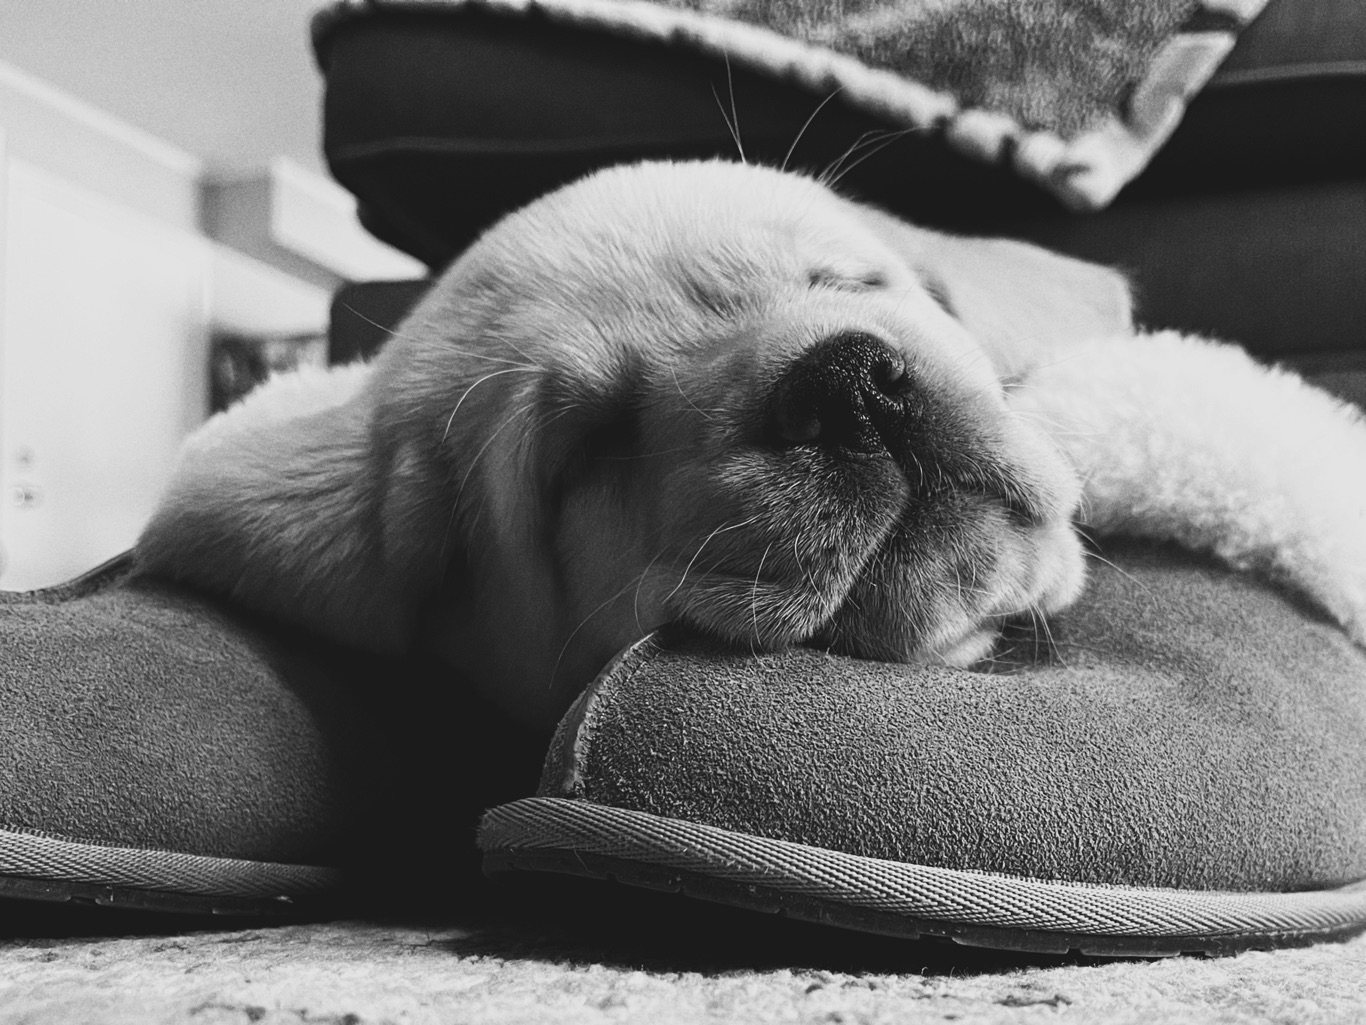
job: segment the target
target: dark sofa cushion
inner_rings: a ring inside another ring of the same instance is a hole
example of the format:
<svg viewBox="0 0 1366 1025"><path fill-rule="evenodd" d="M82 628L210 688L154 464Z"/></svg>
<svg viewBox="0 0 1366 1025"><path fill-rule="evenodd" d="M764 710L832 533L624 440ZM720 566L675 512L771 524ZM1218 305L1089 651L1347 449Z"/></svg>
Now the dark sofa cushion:
<svg viewBox="0 0 1366 1025"><path fill-rule="evenodd" d="M1242 34L1225 63L1190 105L1182 125L1144 173L1100 217L1022 217L1002 230L1087 258L1121 266L1134 274L1143 318L1153 325L1177 327L1239 342L1255 352L1326 374L1328 386L1360 402L1366 389L1366 225L1366 7L1357 0L1273 0Z"/></svg>
<svg viewBox="0 0 1366 1025"><path fill-rule="evenodd" d="M1273 0L1241 34L1236 46L1197 98L1190 104L1184 122L1142 177L1128 188L1130 198L1284 186L1366 176L1366 7L1357 0Z"/></svg>
<svg viewBox="0 0 1366 1025"><path fill-rule="evenodd" d="M733 101L748 158L790 165L820 170L864 139L863 160L842 177L848 190L922 222L989 231L1001 218L1062 213L1056 201L1012 172L963 157L932 131L885 137L900 125L835 97L806 125L825 93L702 52L529 15L508 16L469 6L388 2L345 6L319 20L315 46L327 81L325 149L333 171L361 200L367 225L378 235L436 266L445 262L497 215L603 164L643 158L736 155L720 100ZM1366 9L1351 0L1274 0L1244 32L1220 71L1191 104L1185 121L1148 169L1120 197L1132 201L1250 188L1269 189L1366 175Z"/></svg>
<svg viewBox="0 0 1366 1025"><path fill-rule="evenodd" d="M1352 0L1273 0L1242 34L1221 69L1195 99L1169 142L1106 211L1082 216L1067 212L1045 191L1005 168L967 158L933 132L890 135L891 123L835 97L812 119L820 93L687 47L674 47L532 16L507 17L455 4L388 2L336 9L317 23L316 48L326 77L325 148L333 172L360 200L362 219L375 234L439 268L498 216L603 164L644 158L736 155L726 118L732 96L748 158L821 170L853 146L860 147L839 181L842 190L924 224L966 232L1011 235L1123 268L1135 278L1143 321L1232 339L1269 358L1337 362L1332 369L1359 391L1359 355L1366 310L1366 6Z"/></svg>

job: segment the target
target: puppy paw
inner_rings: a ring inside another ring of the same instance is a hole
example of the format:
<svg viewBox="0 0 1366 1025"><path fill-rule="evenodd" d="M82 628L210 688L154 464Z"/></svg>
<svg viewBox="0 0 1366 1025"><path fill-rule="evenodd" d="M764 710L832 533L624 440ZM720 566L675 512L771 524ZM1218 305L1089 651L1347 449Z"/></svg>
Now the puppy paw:
<svg viewBox="0 0 1366 1025"><path fill-rule="evenodd" d="M1366 647L1366 421L1359 410L1307 384L1294 373L1258 365L1239 348L1165 332L1154 335L1106 339L1075 347L1064 360L1035 371L1010 397L1018 414L1037 419L1071 459L1083 480L1082 525L1101 535L1125 535L1169 540L1217 557L1233 567L1256 572L1306 595L1331 615L1357 643Z"/></svg>

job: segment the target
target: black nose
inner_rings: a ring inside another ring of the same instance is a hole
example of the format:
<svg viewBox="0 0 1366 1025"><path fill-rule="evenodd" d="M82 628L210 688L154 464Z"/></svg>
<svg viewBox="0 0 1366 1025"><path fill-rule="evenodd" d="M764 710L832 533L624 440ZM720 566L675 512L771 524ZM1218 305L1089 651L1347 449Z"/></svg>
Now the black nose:
<svg viewBox="0 0 1366 1025"><path fill-rule="evenodd" d="M887 343L865 332L845 332L823 339L795 360L779 379L772 394L768 426L774 443L783 446L817 444L870 452L887 449L888 433L903 433L918 404L904 358Z"/></svg>

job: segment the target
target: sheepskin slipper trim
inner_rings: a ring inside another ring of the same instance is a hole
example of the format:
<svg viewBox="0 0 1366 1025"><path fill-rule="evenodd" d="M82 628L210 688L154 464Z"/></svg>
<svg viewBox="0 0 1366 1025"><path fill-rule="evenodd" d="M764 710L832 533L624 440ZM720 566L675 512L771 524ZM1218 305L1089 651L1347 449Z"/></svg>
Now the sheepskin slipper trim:
<svg viewBox="0 0 1366 1025"><path fill-rule="evenodd" d="M932 935L997 946L1123 954L1229 950L1342 936L1366 926L1366 720L1366 657L1339 629L1257 581L1161 545L1114 544L1094 563L1086 595L1042 637L1019 636L989 672L871 663L804 649L758 657L666 633L627 649L567 714L548 756L538 798L490 811L479 835L488 867L590 872L879 932Z"/></svg>
<svg viewBox="0 0 1366 1025"><path fill-rule="evenodd" d="M351 827L349 816L365 785L343 758L361 739L344 678L310 640L286 636L183 589L130 575L130 560L124 556L71 583L33 592L0 594L0 859L0 897L82 902L141 909L223 914L296 912L339 884L341 873L328 864Z"/></svg>
<svg viewBox="0 0 1366 1025"><path fill-rule="evenodd" d="M1232 48L1238 34L1262 9L1268 0L1147 0L1142 4L1068 3L1063 0L1025 6L1016 3L880 2L808 6L754 0L341 0L323 11L313 24L316 39L353 14L367 10L482 10L511 17L541 17L585 28L692 49L792 81L826 97L837 92L848 102L905 129L940 131L955 150L988 163L1007 163L1078 211L1101 209L1146 166L1182 119L1187 101L1203 87ZM1031 51L1002 55L1001 37L1034 40Z"/></svg>

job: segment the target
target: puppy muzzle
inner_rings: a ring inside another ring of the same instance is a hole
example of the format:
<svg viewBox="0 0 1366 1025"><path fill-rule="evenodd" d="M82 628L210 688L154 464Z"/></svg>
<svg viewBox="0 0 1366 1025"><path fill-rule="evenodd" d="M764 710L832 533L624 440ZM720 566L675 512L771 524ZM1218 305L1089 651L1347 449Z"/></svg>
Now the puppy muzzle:
<svg viewBox="0 0 1366 1025"><path fill-rule="evenodd" d="M994 423L1003 415L999 409L988 409L986 396L971 394L941 372L919 364L882 339L863 331L846 331L817 342L788 366L772 389L766 421L769 442L776 447L818 446L846 458L889 456L918 494L924 497L946 490L979 493L998 501L1026 523L1040 523L1059 514L1056 503L1026 483L1026 476L1006 457Z"/></svg>

